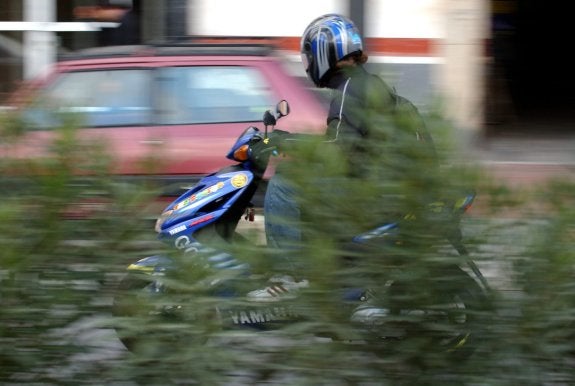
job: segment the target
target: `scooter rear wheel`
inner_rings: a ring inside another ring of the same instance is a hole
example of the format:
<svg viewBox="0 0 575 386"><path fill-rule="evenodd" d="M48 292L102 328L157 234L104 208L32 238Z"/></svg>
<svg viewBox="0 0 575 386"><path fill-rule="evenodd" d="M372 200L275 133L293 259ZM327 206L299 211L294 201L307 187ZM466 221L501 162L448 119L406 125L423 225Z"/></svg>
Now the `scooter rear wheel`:
<svg viewBox="0 0 575 386"><path fill-rule="evenodd" d="M372 343L379 343L387 353L391 348L412 347L408 341L415 339L421 344L420 350L427 352L444 353L459 360L468 356L474 352L481 337L484 326L482 319L488 309L488 300L485 292L477 282L466 272L455 266L449 266L441 269L434 277L433 285L423 288L400 282L394 282L389 285L384 300L373 310L379 310L379 314L373 320L367 331Z"/></svg>

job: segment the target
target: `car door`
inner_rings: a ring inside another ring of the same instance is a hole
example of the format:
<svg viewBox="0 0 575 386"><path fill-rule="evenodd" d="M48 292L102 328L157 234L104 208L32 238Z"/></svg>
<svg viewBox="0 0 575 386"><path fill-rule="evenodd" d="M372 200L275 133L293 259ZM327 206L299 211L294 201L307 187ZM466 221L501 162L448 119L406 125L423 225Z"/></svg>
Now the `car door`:
<svg viewBox="0 0 575 386"><path fill-rule="evenodd" d="M59 73L39 91L32 103L23 110L22 117L27 131L19 146L20 154L31 156L40 156L47 153L59 127L71 122L79 127L78 139L84 143L101 145L112 159L113 172L121 174L146 174L146 160L154 156L155 149L162 144L165 136L162 128L154 125L154 113L152 93L153 70L148 68L105 68L84 69Z"/></svg>

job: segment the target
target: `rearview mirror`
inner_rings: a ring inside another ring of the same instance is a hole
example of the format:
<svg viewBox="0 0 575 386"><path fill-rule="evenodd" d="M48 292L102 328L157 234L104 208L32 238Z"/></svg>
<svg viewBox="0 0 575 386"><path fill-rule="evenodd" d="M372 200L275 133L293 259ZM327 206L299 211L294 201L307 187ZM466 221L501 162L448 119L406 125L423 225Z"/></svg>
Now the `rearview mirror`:
<svg viewBox="0 0 575 386"><path fill-rule="evenodd" d="M281 100L276 106L276 111L278 114L278 115L282 117L288 115L290 111L289 105L287 101L285 100Z"/></svg>

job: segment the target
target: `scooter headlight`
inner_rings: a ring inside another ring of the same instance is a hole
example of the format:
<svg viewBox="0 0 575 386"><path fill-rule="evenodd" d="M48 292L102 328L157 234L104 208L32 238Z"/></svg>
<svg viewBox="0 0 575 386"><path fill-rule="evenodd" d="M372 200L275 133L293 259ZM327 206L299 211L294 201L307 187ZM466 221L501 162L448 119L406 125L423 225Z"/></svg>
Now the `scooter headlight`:
<svg viewBox="0 0 575 386"><path fill-rule="evenodd" d="M249 155L249 147L246 143L246 145L243 145L236 150L234 151L233 156L234 160L241 162L245 161L248 159Z"/></svg>
<svg viewBox="0 0 575 386"><path fill-rule="evenodd" d="M174 211L175 210L167 210L163 212L157 220L155 226L155 230L158 234L159 233L161 232L161 228L164 222L171 216Z"/></svg>

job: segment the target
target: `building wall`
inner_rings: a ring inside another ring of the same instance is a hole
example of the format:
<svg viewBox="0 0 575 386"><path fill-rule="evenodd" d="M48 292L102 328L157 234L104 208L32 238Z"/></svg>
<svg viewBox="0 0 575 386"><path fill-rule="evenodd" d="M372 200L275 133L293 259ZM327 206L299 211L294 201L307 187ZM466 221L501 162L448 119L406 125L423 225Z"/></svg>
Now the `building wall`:
<svg viewBox="0 0 575 386"><path fill-rule="evenodd" d="M402 94L411 99L421 107L440 104L445 106L445 112L469 137L480 131L483 123L483 88L484 46L489 34L488 22L490 10L487 0L363 0L365 12L363 23L367 49L370 56L370 69L379 74ZM289 38L285 48L294 52L292 59L297 62L297 42L306 25L314 18L325 13L335 12L349 15L350 0L293 0L280 4L264 0L192 0L194 6L189 15L189 33L195 35L277 36Z"/></svg>
<svg viewBox="0 0 575 386"><path fill-rule="evenodd" d="M309 21L322 14L332 12L347 13L348 0L293 0L281 2L261 0L244 0L240 1L228 0L191 0L195 5L190 11L188 32L193 35L221 35L244 36L300 36Z"/></svg>
<svg viewBox="0 0 575 386"><path fill-rule="evenodd" d="M456 123L458 127L464 130L465 139L473 140L474 135L479 134L484 124L485 96L485 69L486 65L485 46L490 33L489 16L490 12L489 3L483 0L442 0L440 7L442 11L441 24L445 26L443 39L439 47L438 55L443 58L443 64L435 75L436 84L435 88L440 92L446 106L447 113Z"/></svg>
<svg viewBox="0 0 575 386"><path fill-rule="evenodd" d="M144 41L159 40L166 29L167 4L187 4L187 35L212 35L253 37L262 36L281 37L296 74L304 76L299 57L299 39L307 24L314 18L322 14L334 12L349 15L352 1L362 1L364 16L361 24L364 30L367 51L370 56L369 69L379 74L403 95L411 99L422 108L442 102L448 114L458 126L471 134L481 130L483 115L483 91L484 45L489 33L487 26L490 10L487 0L293 0L287 2L278 2L266 0L176 0L161 3L154 0L143 0L142 31ZM3 0L6 4L0 12L8 13L17 20L23 18L23 0ZM8 76L14 76L14 62L0 61L0 66L9 67ZM55 4L62 9L64 2L55 0L25 0L24 3L36 1ZM75 0L64 4L96 3L91 0ZM72 41L74 46L78 46L79 37L75 36L64 41ZM58 19L65 13L58 9ZM5 85L9 83L0 78L0 84ZM0 37L6 36L7 32L0 32ZM21 67L26 68L26 62Z"/></svg>

